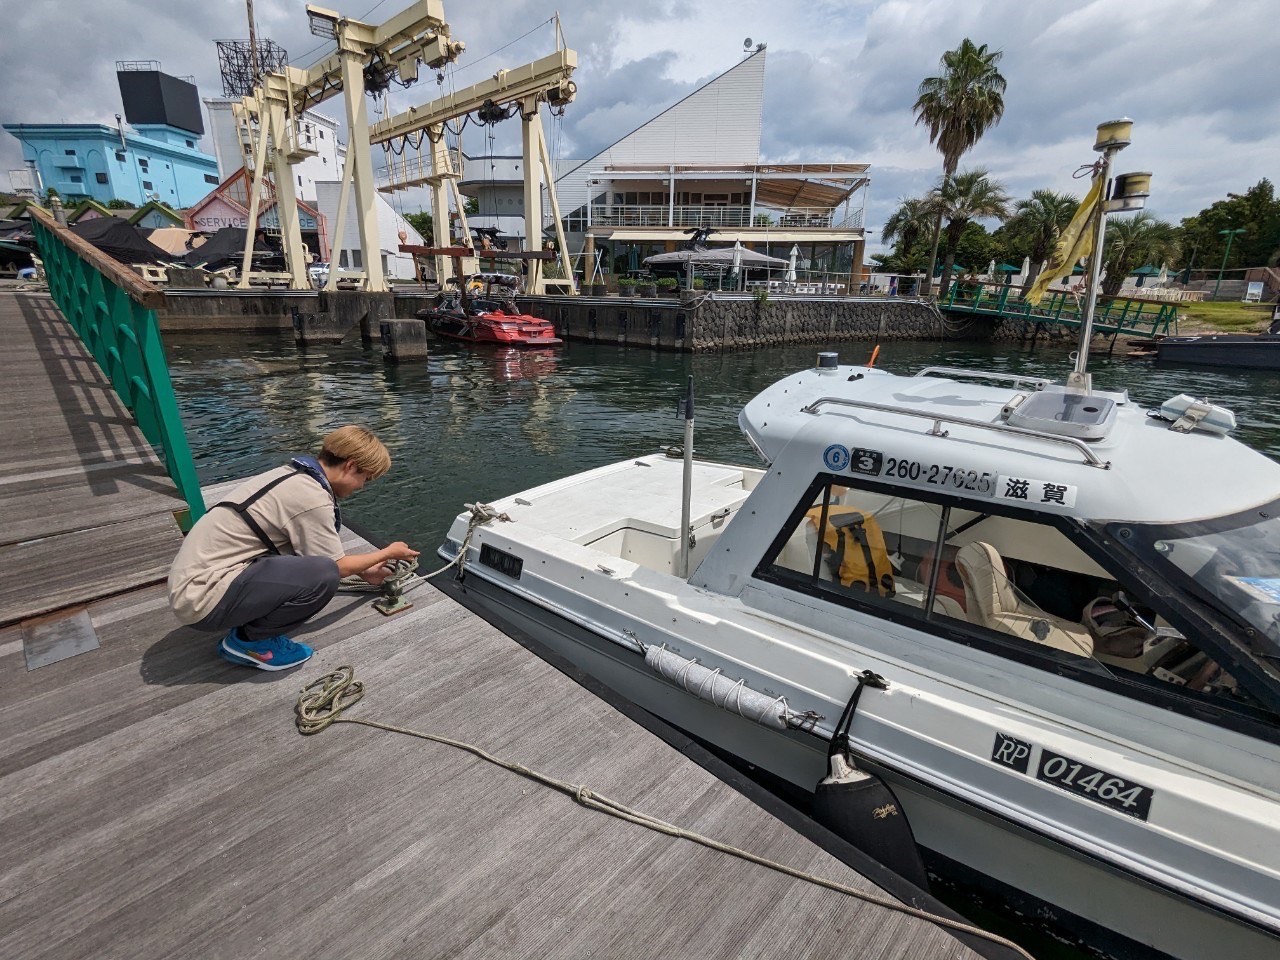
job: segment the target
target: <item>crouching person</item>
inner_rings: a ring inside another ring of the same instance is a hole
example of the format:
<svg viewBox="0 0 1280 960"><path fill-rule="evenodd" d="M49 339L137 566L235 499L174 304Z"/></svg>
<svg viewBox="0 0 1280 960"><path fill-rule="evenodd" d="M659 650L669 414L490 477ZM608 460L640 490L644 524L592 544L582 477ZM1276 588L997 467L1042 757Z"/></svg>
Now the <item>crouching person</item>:
<svg viewBox="0 0 1280 960"><path fill-rule="evenodd" d="M412 559L419 553L400 541L372 553L346 555L340 541L341 516L338 502L386 473L392 463L388 451L372 432L351 424L327 434L318 457L300 456L239 486L227 499L212 506L188 533L168 575L169 604L180 621L200 631L227 632L218 647L219 654L233 663L274 671L297 667L312 656L313 649L288 635L322 609L336 593L340 578L354 574L377 586L389 575L387 561Z"/></svg>

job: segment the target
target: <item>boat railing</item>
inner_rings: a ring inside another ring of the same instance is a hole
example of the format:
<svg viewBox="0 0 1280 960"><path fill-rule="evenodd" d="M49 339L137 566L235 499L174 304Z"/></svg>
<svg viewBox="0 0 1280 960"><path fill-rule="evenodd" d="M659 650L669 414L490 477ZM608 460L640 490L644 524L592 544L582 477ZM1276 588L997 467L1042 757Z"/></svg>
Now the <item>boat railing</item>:
<svg viewBox="0 0 1280 960"><path fill-rule="evenodd" d="M1086 465L1106 469L1111 467L1110 461L1103 461L1079 439L1011 425L916 410L909 408L837 397L822 397L802 409L802 412L816 415L822 406L831 405L861 409L934 421L929 435L941 437L949 436L943 425L963 426L1011 435L1020 436L1071 447L1081 454Z"/></svg>
<svg viewBox="0 0 1280 960"><path fill-rule="evenodd" d="M939 366L931 366L918 371L915 376L920 377L935 375L944 376L949 379L984 380L991 380L1010 383L1016 387L1029 386L1039 390L1052 383L1050 379L1003 373L986 372Z"/></svg>

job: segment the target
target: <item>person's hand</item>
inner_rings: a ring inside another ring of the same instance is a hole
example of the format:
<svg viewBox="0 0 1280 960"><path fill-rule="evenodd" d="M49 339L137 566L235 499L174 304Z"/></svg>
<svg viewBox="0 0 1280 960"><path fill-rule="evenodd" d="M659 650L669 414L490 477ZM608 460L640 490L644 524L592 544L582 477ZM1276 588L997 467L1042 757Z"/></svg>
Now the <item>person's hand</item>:
<svg viewBox="0 0 1280 960"><path fill-rule="evenodd" d="M366 583L379 588L387 578L391 576L392 572L387 563L381 563L359 574L359 575Z"/></svg>
<svg viewBox="0 0 1280 960"><path fill-rule="evenodd" d="M387 546L384 551L388 560L408 560L413 559L419 556L420 552L412 549L405 542L397 541Z"/></svg>

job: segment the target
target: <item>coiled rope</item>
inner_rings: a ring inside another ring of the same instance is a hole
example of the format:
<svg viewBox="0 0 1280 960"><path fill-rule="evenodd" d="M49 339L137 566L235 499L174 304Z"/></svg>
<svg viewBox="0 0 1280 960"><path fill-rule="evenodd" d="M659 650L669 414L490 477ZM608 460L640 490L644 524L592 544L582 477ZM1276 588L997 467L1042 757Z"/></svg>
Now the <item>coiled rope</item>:
<svg viewBox="0 0 1280 960"><path fill-rule="evenodd" d="M417 560L394 560L385 562L392 572L387 581L403 581L399 592L403 594L442 574L455 566L462 567L475 530L480 526L493 520L513 523L510 516L485 503L463 504L471 513L465 535L455 557L439 569L426 574L417 574ZM378 592L382 587L370 584L357 575L341 578L338 589L348 592Z"/></svg>
<svg viewBox="0 0 1280 960"><path fill-rule="evenodd" d="M305 686L295 706L295 723L300 734L307 735L318 733L337 723L355 724L442 744L467 752L483 760L567 795L583 806L672 837L680 838L876 906L927 921L947 929L981 938L1008 948L1027 960L1035 959L1014 942L970 924L954 920L800 870L680 827L596 793L585 786L564 781L518 763L500 758L473 744L464 741L342 714L364 697L364 682L355 679L353 666L344 665Z"/></svg>

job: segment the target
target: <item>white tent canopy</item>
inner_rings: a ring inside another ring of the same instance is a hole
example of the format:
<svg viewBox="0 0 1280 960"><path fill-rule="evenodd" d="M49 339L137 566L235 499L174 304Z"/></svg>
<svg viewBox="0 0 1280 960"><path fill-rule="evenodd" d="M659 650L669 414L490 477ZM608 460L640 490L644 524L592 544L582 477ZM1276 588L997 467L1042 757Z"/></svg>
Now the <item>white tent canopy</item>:
<svg viewBox="0 0 1280 960"><path fill-rule="evenodd" d="M654 255L646 258L642 263L646 266L671 266L682 267L691 263L696 266L716 266L730 268L736 260L744 268L787 267L788 261L744 249L736 250L732 248L682 250Z"/></svg>

